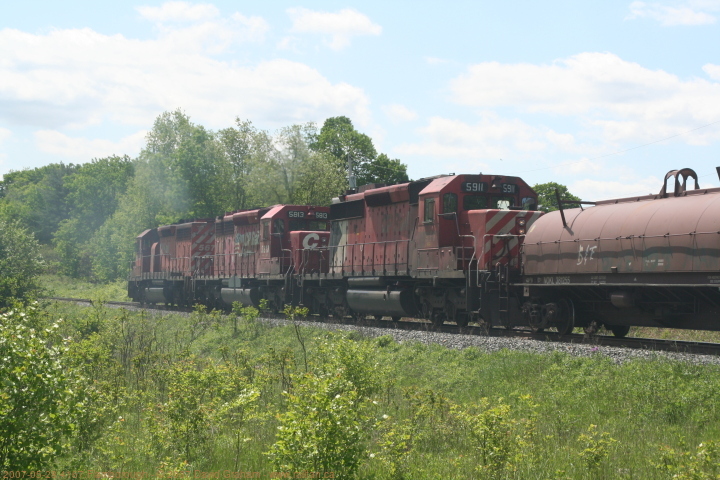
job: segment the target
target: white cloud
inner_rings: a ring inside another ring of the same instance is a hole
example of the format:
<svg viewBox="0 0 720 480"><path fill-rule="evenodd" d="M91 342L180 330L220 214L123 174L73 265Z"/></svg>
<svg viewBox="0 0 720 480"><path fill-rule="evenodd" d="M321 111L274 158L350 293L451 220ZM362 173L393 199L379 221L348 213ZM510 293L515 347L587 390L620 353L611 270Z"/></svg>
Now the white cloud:
<svg viewBox="0 0 720 480"><path fill-rule="evenodd" d="M408 108L403 105L397 104L390 104L382 107L383 112L387 115L390 120L395 123L406 122L415 120L418 116L416 112Z"/></svg>
<svg viewBox="0 0 720 480"><path fill-rule="evenodd" d="M425 61L430 65L438 65L445 64L449 63L449 60L444 59L435 57L425 57Z"/></svg>
<svg viewBox="0 0 720 480"><path fill-rule="evenodd" d="M298 45L297 47L298 42L298 38L293 36L287 36L282 38L277 42L276 47L281 50L287 50L295 52L299 52Z"/></svg>
<svg viewBox="0 0 720 480"><path fill-rule="evenodd" d="M708 12L720 10L720 2L709 0L711 1L695 1L673 2L673 6L658 2L650 2L634 1L629 5L630 13L626 19L630 20L638 18L649 18L657 21L664 26L685 26L715 24L716 20L716 16Z"/></svg>
<svg viewBox="0 0 720 480"><path fill-rule="evenodd" d="M145 143L146 130L140 131L123 138L116 142L104 139L91 139L79 137L71 137L54 130L40 130L33 133L38 150L47 153L64 157L77 162L86 162L94 158L102 158L113 155L121 155L137 156Z"/></svg>
<svg viewBox="0 0 720 480"><path fill-rule="evenodd" d="M333 50L340 50L348 46L353 36L368 35L381 35L382 27L374 23L365 15L353 9L344 9L336 13L309 10L305 8L291 8L286 11L293 21L292 31L300 33L313 33L331 36L330 41L325 43Z"/></svg>
<svg viewBox="0 0 720 480"><path fill-rule="evenodd" d="M185 49L189 51L203 50L215 54L223 52L234 43L251 42L262 42L270 27L263 17L253 16L248 17L236 12L227 18L220 17L220 11L214 6L210 4L193 4L186 2L165 2L159 7L151 7L145 6L136 8L143 18L154 21L161 38L166 42L175 45L177 49Z"/></svg>
<svg viewBox="0 0 720 480"><path fill-rule="evenodd" d="M602 166L599 162L591 160L587 158L576 161L562 164L554 167L553 170L556 174L563 175L569 174L576 175L595 175L602 172Z"/></svg>
<svg viewBox="0 0 720 480"><path fill-rule="evenodd" d="M642 178L626 179L608 181L591 179L586 179L573 182L568 185L568 190L582 199L588 201L595 201L607 199L630 197L651 194L657 194L662 186L662 179L654 176Z"/></svg>
<svg viewBox="0 0 720 480"><path fill-rule="evenodd" d="M332 83L316 70L301 63L279 59L244 65L217 60L211 54L243 39L223 28L211 28L212 24L200 23L181 29L167 29L156 39L140 40L127 38L122 35L104 35L89 29L55 30L45 34L33 34L11 29L0 30L0 121L29 125L44 129L75 128L110 121L146 126L161 112L181 107L195 120L212 128L229 125L236 116L251 118L256 122L279 126L294 122L323 119L335 115L349 115L361 124L369 119L368 100L361 89L345 83ZM194 41L200 37L205 38L205 47L198 47Z"/></svg>
<svg viewBox="0 0 720 480"><path fill-rule="evenodd" d="M455 102L464 105L482 108L510 107L522 113L541 113L570 117L587 129L600 129L606 142L632 141L636 142L651 141L681 133L697 126L717 121L720 108L720 83L697 78L684 80L661 70L651 70L608 53L583 53L556 61L550 65L483 63L471 66L466 73L450 83ZM720 132L716 128L714 133L701 130L682 136L688 143L703 144L720 139ZM705 71L713 74L717 71L711 67Z"/></svg>
<svg viewBox="0 0 720 480"><path fill-rule="evenodd" d="M10 138L12 134L10 130L0 127L0 144L6 140L6 139Z"/></svg>
<svg viewBox="0 0 720 480"><path fill-rule="evenodd" d="M135 8L143 18L153 21L160 22L177 22L200 21L218 17L220 13L218 9L213 5L209 4L192 4L188 2L178 1L164 2L160 7L141 6Z"/></svg>
<svg viewBox="0 0 720 480"><path fill-rule="evenodd" d="M431 118L426 126L418 130L419 135L426 140L417 144L403 144L395 148L395 152L404 155L419 155L446 158L487 159L498 159L512 157L514 161L518 156L547 149L549 131L531 126L517 119L507 120L487 112L478 123L472 125L458 120L436 117Z"/></svg>
<svg viewBox="0 0 720 480"><path fill-rule="evenodd" d="M708 76L714 80L720 81L720 65L708 64L707 64L702 67Z"/></svg>

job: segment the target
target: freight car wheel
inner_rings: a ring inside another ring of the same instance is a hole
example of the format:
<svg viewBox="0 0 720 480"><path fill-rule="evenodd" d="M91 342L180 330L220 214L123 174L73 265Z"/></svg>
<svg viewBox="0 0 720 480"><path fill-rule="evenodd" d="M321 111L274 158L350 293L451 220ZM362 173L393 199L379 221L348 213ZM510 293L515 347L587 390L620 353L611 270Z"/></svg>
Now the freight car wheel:
<svg viewBox="0 0 720 480"><path fill-rule="evenodd" d="M574 306L571 300L562 299L557 303L560 308L554 325L559 335L566 335L572 332L573 328L574 328L575 318Z"/></svg>
<svg viewBox="0 0 720 480"><path fill-rule="evenodd" d="M392 316L391 318L393 322L398 322L400 321L402 317L400 316Z"/></svg>
<svg viewBox="0 0 720 480"><path fill-rule="evenodd" d="M631 326L612 325L611 326L607 326L607 327L611 332L612 330L613 335L618 338L623 338L629 333L630 327Z"/></svg>

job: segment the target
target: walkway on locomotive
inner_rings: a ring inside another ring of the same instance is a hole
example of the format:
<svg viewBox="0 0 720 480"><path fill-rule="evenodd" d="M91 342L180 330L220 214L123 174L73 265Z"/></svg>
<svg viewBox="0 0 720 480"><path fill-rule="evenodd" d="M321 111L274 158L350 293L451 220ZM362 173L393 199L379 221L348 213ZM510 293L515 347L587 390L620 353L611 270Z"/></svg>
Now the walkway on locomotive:
<svg viewBox="0 0 720 480"><path fill-rule="evenodd" d="M481 266L485 267L490 261L516 262L519 239L524 234L526 226L540 216L540 212L527 213L537 207L537 194L519 177L503 177L495 175L452 175L368 190L335 199L331 208L332 232L329 250L331 263L327 277L336 278L359 276L400 276L461 278L479 252L483 252Z"/></svg>

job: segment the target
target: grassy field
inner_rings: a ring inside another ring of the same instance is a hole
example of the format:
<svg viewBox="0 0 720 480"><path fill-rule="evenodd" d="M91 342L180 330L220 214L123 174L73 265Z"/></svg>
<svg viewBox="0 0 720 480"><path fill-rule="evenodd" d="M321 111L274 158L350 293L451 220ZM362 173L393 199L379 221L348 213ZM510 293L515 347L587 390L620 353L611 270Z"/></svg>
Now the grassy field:
<svg viewBox="0 0 720 480"><path fill-rule="evenodd" d="M47 274L40 277L40 281L42 286L47 292L46 296L72 298L78 298L107 301L129 301L127 294L127 282L122 280L111 283L91 283L86 281L64 276Z"/></svg>
<svg viewBox="0 0 720 480"><path fill-rule="evenodd" d="M603 357L575 358L559 353L544 355L507 351L488 353L473 348L460 351L415 343L399 345L389 337L370 339L293 326L272 327L254 320L254 311L246 310L240 318L199 311L189 315L155 316L149 313L49 303L39 318L48 324L63 319L58 329L68 342L68 368L81 372L86 392L95 392L83 401L84 421L91 423L80 443L76 438L56 461L55 467L144 473L169 478L202 478L210 472L258 472L259 478L366 478L374 479L487 478L715 478L720 471L720 368L659 360L637 360L618 365Z"/></svg>

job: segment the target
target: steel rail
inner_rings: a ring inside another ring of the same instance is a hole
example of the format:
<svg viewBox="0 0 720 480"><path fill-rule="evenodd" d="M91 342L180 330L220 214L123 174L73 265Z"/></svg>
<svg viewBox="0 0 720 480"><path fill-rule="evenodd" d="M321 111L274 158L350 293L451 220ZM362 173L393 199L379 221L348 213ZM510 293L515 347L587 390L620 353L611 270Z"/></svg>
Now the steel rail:
<svg viewBox="0 0 720 480"><path fill-rule="evenodd" d="M460 327L455 325L447 324L436 326L429 322L421 320L403 321L379 320L366 317L360 320L349 317L339 318L323 318L312 314L301 321L321 323L331 323L343 325L355 325L361 327L371 327L392 330L425 331L430 332L494 337L517 338L525 338L537 341L546 342L577 344L592 346L606 346L642 350L671 352L701 355L720 355L720 343L699 342L633 337L618 338L613 336L597 335L592 336L577 334L560 335L554 332L533 333L529 330L517 328L507 329L498 327L487 330L479 326ZM192 309L177 307L154 307L136 302L102 301L101 304L123 307L132 307L170 311L188 311ZM96 304L92 299L86 299L59 297L45 297L44 300ZM264 313L263 318L285 318L281 315L272 315Z"/></svg>

